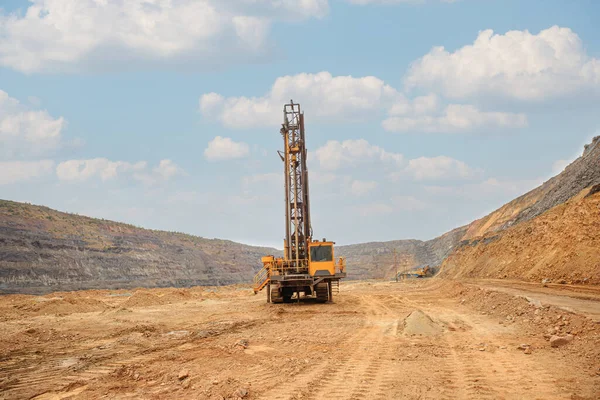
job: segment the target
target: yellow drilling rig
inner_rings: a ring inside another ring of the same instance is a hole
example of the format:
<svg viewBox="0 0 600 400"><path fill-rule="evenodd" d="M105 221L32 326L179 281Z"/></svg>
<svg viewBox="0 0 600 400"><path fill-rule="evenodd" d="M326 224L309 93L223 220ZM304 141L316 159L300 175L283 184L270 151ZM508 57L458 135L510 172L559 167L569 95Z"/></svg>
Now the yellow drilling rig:
<svg viewBox="0 0 600 400"><path fill-rule="evenodd" d="M265 287L267 291L267 302L278 303L287 302L304 297L314 297L319 302L331 302L334 292L339 292L339 280L346 277L345 260L341 257L335 262L334 242L325 240L313 240L310 213L308 174L306 161L307 155L304 125L304 115L299 105L290 100L290 104L285 104L283 112L284 120L280 132L284 141L284 151L278 152L284 164L285 192L285 210L286 216L285 225L284 256L275 258L272 254L262 258L263 267L254 278L254 289L255 295Z"/></svg>

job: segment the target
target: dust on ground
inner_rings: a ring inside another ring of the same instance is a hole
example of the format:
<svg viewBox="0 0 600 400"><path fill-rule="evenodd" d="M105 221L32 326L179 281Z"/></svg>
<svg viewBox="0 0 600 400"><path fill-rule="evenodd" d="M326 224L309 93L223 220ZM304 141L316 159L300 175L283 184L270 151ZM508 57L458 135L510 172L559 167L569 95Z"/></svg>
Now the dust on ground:
<svg viewBox="0 0 600 400"><path fill-rule="evenodd" d="M488 399L596 399L600 393L600 320L575 308L570 311L547 304L551 297L569 298L569 293L551 288L543 288L545 298L515 285L510 293L505 290L509 283L496 287L492 281L465 284L437 279L425 281L343 283L334 304L317 304L310 301L278 305L266 304L264 292L255 297L247 286L179 289L97 290L34 296L13 295L0 298L0 399L127 398L166 399ZM599 307L597 286L574 291L590 308Z"/></svg>

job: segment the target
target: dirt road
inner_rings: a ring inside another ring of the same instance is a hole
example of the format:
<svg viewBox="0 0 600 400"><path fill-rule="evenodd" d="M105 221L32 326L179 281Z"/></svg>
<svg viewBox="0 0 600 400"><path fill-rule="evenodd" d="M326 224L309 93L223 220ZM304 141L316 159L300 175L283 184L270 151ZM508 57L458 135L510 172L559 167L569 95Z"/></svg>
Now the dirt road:
<svg viewBox="0 0 600 400"><path fill-rule="evenodd" d="M438 280L401 283L366 282L344 283L334 305L305 303L278 305L266 305L264 295L253 296L248 288L221 288L163 289L132 291L89 291L42 296L5 296L0 299L0 399L124 398L265 399L597 399L600 394L600 324L589 318L500 291ZM575 339L560 348L552 348L547 340L551 334L562 335L572 334ZM592 308L599 303L588 299Z"/></svg>

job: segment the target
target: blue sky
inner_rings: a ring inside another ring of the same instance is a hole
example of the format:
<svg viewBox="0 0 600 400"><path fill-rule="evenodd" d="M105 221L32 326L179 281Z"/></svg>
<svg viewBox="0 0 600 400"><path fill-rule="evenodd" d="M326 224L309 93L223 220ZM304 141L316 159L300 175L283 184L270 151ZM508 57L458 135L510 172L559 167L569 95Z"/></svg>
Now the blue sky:
<svg viewBox="0 0 600 400"><path fill-rule="evenodd" d="M275 152L282 146L278 131L283 103L292 98L306 110L314 233L342 244L410 238L428 239L482 216L549 178L581 153L584 144L600 132L598 109L600 94L600 29L593 17L600 15L600 3L593 1L517 1L467 0L457 1L307 0L149 1L37 0L33 2L6 0L0 6L0 197L143 226L280 247L284 227L281 163Z"/></svg>

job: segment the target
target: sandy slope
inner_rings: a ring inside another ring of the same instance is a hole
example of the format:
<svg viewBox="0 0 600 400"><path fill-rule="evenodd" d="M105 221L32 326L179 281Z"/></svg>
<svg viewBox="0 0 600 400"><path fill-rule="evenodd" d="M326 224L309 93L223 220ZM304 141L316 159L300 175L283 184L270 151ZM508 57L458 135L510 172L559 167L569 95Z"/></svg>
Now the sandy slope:
<svg viewBox="0 0 600 400"><path fill-rule="evenodd" d="M399 283L372 282L344 283L335 304L266 305L264 295L253 296L249 289L241 287L142 290L137 292L117 291L90 291L52 294L42 297L15 295L0 297L0 399L119 398L168 398L217 399L243 397L250 399L500 399L595 399L600 391L600 324L592 318L548 306L535 299L536 293L528 290L529 300L496 290L492 281L485 290L475 283L467 285L437 279L426 281ZM548 329L560 335L573 334L576 339L561 348L551 348L547 340ZM565 292L544 287L546 296L565 297ZM530 346L531 355L516 348L522 343ZM589 304L600 305L592 295ZM517 294L525 291L516 286Z"/></svg>
<svg viewBox="0 0 600 400"><path fill-rule="evenodd" d="M490 233L476 241L469 242L456 249L442 264L442 275L458 278L470 277L514 279L539 282L545 278L554 282L600 284L600 193L589 195L589 190L585 190L572 199L529 221L519 224L499 233Z"/></svg>

